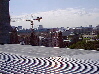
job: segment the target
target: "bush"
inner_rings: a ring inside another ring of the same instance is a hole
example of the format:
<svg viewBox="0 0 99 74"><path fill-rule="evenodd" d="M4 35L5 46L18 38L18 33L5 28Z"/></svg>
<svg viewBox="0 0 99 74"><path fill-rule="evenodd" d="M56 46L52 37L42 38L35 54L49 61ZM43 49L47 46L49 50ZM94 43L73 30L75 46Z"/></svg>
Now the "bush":
<svg viewBox="0 0 99 74"><path fill-rule="evenodd" d="M97 50L98 47L99 49L99 41L92 41L94 42L90 41L86 43L85 41L81 41L77 42L77 43L70 46L69 48L74 49L79 49L92 50Z"/></svg>

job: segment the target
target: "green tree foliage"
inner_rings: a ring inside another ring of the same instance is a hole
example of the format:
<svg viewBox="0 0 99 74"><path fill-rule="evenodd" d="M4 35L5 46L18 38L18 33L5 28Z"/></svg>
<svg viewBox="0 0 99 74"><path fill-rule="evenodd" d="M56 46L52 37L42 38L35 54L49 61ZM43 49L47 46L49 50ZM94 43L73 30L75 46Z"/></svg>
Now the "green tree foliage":
<svg viewBox="0 0 99 74"><path fill-rule="evenodd" d="M86 43L85 41L81 41L77 42L77 43L70 46L69 48L74 49L79 49L92 50L97 50L98 47L99 49L99 41L90 41Z"/></svg>

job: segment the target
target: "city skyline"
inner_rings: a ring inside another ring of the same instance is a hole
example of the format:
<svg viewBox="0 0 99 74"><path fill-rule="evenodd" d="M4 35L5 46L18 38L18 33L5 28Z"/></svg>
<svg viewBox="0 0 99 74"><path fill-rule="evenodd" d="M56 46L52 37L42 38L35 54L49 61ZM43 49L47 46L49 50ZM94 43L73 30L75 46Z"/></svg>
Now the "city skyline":
<svg viewBox="0 0 99 74"><path fill-rule="evenodd" d="M42 17L43 19L40 21L42 22L34 21L34 27L38 27L38 25L43 25L45 27L72 27L83 26L87 26L91 25L95 26L99 24L99 4L98 6L99 1L97 0L90 0L90 3L89 0L82 0L84 1L78 0L57 0L59 1L53 0L55 1L51 0L50 1L46 0L38 1L39 0L34 1L36 0L25 1L21 0L22 1L18 0L17 1L16 3L15 0L10 0L10 12L11 18L20 18L22 19L17 21L19 22L11 22L11 25L17 26L20 25L18 26L22 25L25 28L30 28L30 22L26 22L25 20L27 19L31 19L31 15L35 17L34 18L38 17Z"/></svg>

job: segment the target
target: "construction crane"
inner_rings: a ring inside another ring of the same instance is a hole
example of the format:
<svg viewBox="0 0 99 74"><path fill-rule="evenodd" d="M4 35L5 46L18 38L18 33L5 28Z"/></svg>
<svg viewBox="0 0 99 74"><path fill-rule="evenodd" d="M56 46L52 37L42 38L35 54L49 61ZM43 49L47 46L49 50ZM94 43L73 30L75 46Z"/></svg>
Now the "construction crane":
<svg viewBox="0 0 99 74"><path fill-rule="evenodd" d="M33 25L34 25L33 21L36 20L38 20L39 23L40 21L42 18L43 17L38 17L35 19L33 19L33 16L31 14L32 19L25 19L25 17L21 17L11 18L11 22L15 22L22 21L27 21L31 22L32 29L33 29Z"/></svg>
<svg viewBox="0 0 99 74"><path fill-rule="evenodd" d="M31 20L27 20L25 21L30 21L32 26L32 30L33 28L33 24L34 26L33 20L38 20L40 23L40 21L42 18L43 17L38 17L35 19Z"/></svg>

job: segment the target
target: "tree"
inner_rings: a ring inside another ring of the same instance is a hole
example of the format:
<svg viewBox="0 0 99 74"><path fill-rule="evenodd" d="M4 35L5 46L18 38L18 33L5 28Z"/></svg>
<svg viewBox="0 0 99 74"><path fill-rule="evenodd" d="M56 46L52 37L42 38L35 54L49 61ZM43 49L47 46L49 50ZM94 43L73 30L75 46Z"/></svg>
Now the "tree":
<svg viewBox="0 0 99 74"><path fill-rule="evenodd" d="M85 41L81 41L77 42L77 43L70 46L69 48L74 49L79 49L92 50L97 50L98 47L99 49L99 41L90 41L86 43Z"/></svg>

